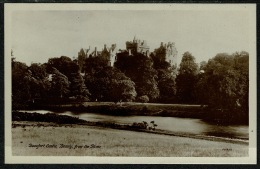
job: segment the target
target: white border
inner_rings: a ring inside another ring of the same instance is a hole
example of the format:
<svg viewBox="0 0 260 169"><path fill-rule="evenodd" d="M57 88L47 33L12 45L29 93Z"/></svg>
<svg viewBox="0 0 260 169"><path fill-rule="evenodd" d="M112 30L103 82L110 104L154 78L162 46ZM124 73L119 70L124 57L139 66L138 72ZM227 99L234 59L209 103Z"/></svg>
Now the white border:
<svg viewBox="0 0 260 169"><path fill-rule="evenodd" d="M5 4L5 62L5 138L5 163L11 164L43 164L47 163L52 164L59 164L57 163L68 164L74 163L81 164L156 164L256 164L257 160L256 155L257 150L256 147L256 124L257 126L256 117L256 98L257 100L256 91L256 47L256 4L224 4L226 5L218 4ZM18 10L37 10L35 11L44 10L96 10L183 10L181 11L190 10L198 11L217 10L229 11L233 10L246 11L250 14L249 26L250 24L250 51L248 51L250 55L249 60L250 65L249 70L250 77L249 78L249 104L250 102L249 110L250 114L249 135L249 157L173 157L110 157L76 156L12 156L11 139L11 60L10 56L11 46L11 35L12 31L11 20L12 12Z"/></svg>

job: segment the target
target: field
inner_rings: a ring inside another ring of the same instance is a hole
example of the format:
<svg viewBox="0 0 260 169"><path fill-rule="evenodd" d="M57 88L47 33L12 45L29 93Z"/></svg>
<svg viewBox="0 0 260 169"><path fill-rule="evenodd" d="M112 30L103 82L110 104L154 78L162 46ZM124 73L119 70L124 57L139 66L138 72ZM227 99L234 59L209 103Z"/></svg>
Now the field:
<svg viewBox="0 0 260 169"><path fill-rule="evenodd" d="M94 126L85 126L73 124L61 124L38 122L18 122L16 121L12 123L17 127L12 128L12 151L13 155L21 156L39 156L41 155L56 156L132 156L141 157L139 156L156 157L231 157L248 156L248 145L244 144L236 144L224 142L212 141L189 138L147 133L130 131L125 131Z"/></svg>

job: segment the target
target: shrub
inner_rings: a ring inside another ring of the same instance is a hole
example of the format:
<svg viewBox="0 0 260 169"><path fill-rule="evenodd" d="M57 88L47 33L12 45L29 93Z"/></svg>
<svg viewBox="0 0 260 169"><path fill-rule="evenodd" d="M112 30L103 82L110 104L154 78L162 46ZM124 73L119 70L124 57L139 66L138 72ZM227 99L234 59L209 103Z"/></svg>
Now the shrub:
<svg viewBox="0 0 260 169"><path fill-rule="evenodd" d="M132 128L139 129L147 129L148 123L144 121L142 123L138 123L134 122L131 126Z"/></svg>
<svg viewBox="0 0 260 169"><path fill-rule="evenodd" d="M146 95L142 95L144 96L140 96L138 99L139 102L145 103L149 102L149 97Z"/></svg>
<svg viewBox="0 0 260 169"><path fill-rule="evenodd" d="M76 101L79 102L84 102L89 101L89 98L81 95L77 95L76 97Z"/></svg>
<svg viewBox="0 0 260 169"><path fill-rule="evenodd" d="M148 108L149 107L145 106L142 108L142 112L146 113L147 111L148 113Z"/></svg>

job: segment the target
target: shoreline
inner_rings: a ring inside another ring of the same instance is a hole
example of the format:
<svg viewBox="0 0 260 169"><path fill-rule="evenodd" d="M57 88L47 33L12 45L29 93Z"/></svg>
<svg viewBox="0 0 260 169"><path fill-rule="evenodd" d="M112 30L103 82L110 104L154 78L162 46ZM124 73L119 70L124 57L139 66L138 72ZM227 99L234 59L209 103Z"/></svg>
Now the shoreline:
<svg viewBox="0 0 260 169"><path fill-rule="evenodd" d="M53 104L55 105L47 104L38 104L36 103L26 108L28 110L37 110L41 109L59 111L71 111L80 112L85 111L95 113L105 114L120 115L139 115L160 116L179 117L196 118L200 118L204 116L203 108L199 105L170 104L150 103L127 102L118 103L108 102L84 102L82 103L60 104Z"/></svg>
<svg viewBox="0 0 260 169"><path fill-rule="evenodd" d="M108 115L121 116L128 116L132 115L143 116L154 116L169 117L192 118L203 119L203 120L218 124L248 125L249 123L248 117L244 117L226 116L226 114L230 114L226 111L211 109L206 106L208 105L201 105L179 104L172 104L150 103L128 102L115 103L113 102L83 102L79 103L55 104L49 104L35 103L27 106L21 109L25 111L28 110L41 110L58 111L56 112L63 111L72 111L76 113L79 112L88 112Z"/></svg>
<svg viewBox="0 0 260 169"><path fill-rule="evenodd" d="M199 135L183 133L178 133L170 131L162 130L158 129L152 130L148 130L142 123L138 123L130 125L113 123L107 122L96 122L86 121L78 118L65 115L60 115L49 113L45 114L33 113L17 112L13 112L12 123L12 127L16 127L18 125L16 124L19 120L21 122L28 121L33 122L38 124L42 122L53 123L57 124L58 125L70 125L91 126L105 128L117 129L118 130L130 131L148 133L164 135L189 138L213 141L232 143L239 144L249 144L249 140L247 139L230 138L224 137L219 137L203 135ZM26 126L24 123L22 126ZM16 123L13 122L17 121Z"/></svg>

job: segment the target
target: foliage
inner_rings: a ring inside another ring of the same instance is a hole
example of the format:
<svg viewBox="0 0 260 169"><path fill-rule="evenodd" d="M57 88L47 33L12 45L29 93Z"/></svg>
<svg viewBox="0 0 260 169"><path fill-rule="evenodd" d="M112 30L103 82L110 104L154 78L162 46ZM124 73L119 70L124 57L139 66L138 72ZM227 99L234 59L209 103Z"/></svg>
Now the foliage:
<svg viewBox="0 0 260 169"><path fill-rule="evenodd" d="M200 102L204 104L208 104L211 108L223 110L228 110L229 115L225 114L225 116L232 117L241 115L245 117L248 116L248 101L249 79L249 54L246 52L235 53L230 55L223 53L218 54L212 59L210 59L205 67L205 72L201 74L196 87L198 97Z"/></svg>
<svg viewBox="0 0 260 169"><path fill-rule="evenodd" d="M153 66L153 62L151 59L144 55L139 53L133 54L135 55L130 55L126 52L122 52L117 55L117 60L115 63L115 67L119 69L121 71L134 82L136 86L135 86L137 93L138 97L139 96L147 95L148 96L150 100L154 100L159 97L160 92L158 88L157 79L157 71L151 66Z"/></svg>
<svg viewBox="0 0 260 169"><path fill-rule="evenodd" d="M90 94L88 90L85 85L84 80L80 73L75 73L74 76L71 77L70 92L70 96L78 98L80 101L80 98L85 101L87 101L89 96L90 96Z"/></svg>
<svg viewBox="0 0 260 169"><path fill-rule="evenodd" d="M198 72L198 66L196 62L195 64L195 59L193 55L192 57L192 54L188 52L185 52L183 55L178 72L177 79L176 77L177 93L178 101L182 103L194 103L195 101L194 89L196 84L196 80Z"/></svg>
<svg viewBox="0 0 260 169"><path fill-rule="evenodd" d="M153 130L153 132L158 125L153 121L150 122L150 126L146 121L142 121L144 122L138 123L134 122L131 126L131 128L138 129L144 129Z"/></svg>
<svg viewBox="0 0 260 169"><path fill-rule="evenodd" d="M47 95L50 84L48 80L48 77L44 67L42 65L34 63L30 67L26 66L26 64L12 60L12 95L13 107L16 108L16 106L21 105L26 105L27 103L34 102L36 98L39 98L44 97Z"/></svg>
<svg viewBox="0 0 260 169"><path fill-rule="evenodd" d="M172 70L170 69L159 69L158 72L158 87L160 91L160 102L170 102L174 100L176 95L176 87L175 76Z"/></svg>
<svg viewBox="0 0 260 169"><path fill-rule="evenodd" d="M85 60L84 68L86 73L89 74L95 74L95 73L100 71L104 68L109 66L107 66L107 61L104 59L100 57L90 57Z"/></svg>
<svg viewBox="0 0 260 169"><path fill-rule="evenodd" d="M48 79L48 75L44 66L38 63L33 63L29 68L30 73L31 71L32 81L33 79L32 87L30 87L34 90L30 93L34 95L34 98L43 98L47 97L50 87L51 84L50 83Z"/></svg>
<svg viewBox="0 0 260 169"><path fill-rule="evenodd" d="M68 92L65 86L64 90L65 91L60 93L62 97L62 93L68 96L79 98L82 98L82 101L87 100L90 94L84 83L84 81L79 71L79 67L76 61L72 61L69 57L63 56L59 57L61 58L50 58L47 64L47 67L50 74L54 67L55 69L60 73L56 74L59 78L63 79L63 83L65 84L66 80L68 80L69 87ZM67 78L67 79L64 79L64 76L68 77ZM58 85L62 86L61 84Z"/></svg>
<svg viewBox="0 0 260 169"><path fill-rule="evenodd" d="M47 70L50 74L50 71L52 71L52 68L56 68L58 71L66 76L70 79L70 77L71 77L73 73L78 73L79 71L79 67L76 62L72 61L69 57L65 56L61 56L60 58L50 58L48 61L47 66Z"/></svg>
<svg viewBox="0 0 260 169"><path fill-rule="evenodd" d="M131 79L127 77L121 72L117 69L112 67L107 67L107 66L102 69L98 66L97 65L96 69L91 69L91 73L86 73L85 79L85 83L88 88L89 88L90 92L92 95L92 99L100 101L111 101L115 102L122 101L132 101L134 100L136 96L135 85L133 81L131 81Z"/></svg>
<svg viewBox="0 0 260 169"><path fill-rule="evenodd" d="M47 63L41 64L34 63L29 66L23 63L12 60L12 103L14 109L22 105L33 103L38 99L49 99L66 100L86 101L90 100L119 102L123 101L130 102L135 100L143 103L150 102L184 103L205 105L212 110L216 110L221 113L216 115L219 117L228 118L248 118L248 102L249 80L249 54L246 52L237 52L231 55L221 52L207 62L203 61L198 65L190 52L184 52L177 74L177 69L153 54L149 57L139 53L130 56L128 52L122 52L117 54L117 60L114 67L107 66L107 60L100 57L90 57L85 60L84 69L84 75L79 72L79 67L76 60L72 60L68 57L62 56L59 58L50 58Z"/></svg>
<svg viewBox="0 0 260 169"><path fill-rule="evenodd" d="M152 58L153 62L153 67L156 69L167 69L171 67L170 63L165 61L165 60L162 59L164 58L160 58L162 57L155 55L157 54L151 53L150 56Z"/></svg>
<svg viewBox="0 0 260 169"><path fill-rule="evenodd" d="M132 128L137 129L147 129L148 125L148 123L144 121L142 123L138 123L134 122L131 126Z"/></svg>
<svg viewBox="0 0 260 169"><path fill-rule="evenodd" d="M197 75L198 73L198 66L196 62L195 64L195 58L191 53L187 52L186 51L183 55L180 65L179 72L179 74L186 74Z"/></svg>
<svg viewBox="0 0 260 169"><path fill-rule="evenodd" d="M143 95L143 96L138 97L137 101L144 103L150 102L149 101L149 97L147 95Z"/></svg>
<svg viewBox="0 0 260 169"><path fill-rule="evenodd" d="M165 61L165 57L162 56L164 55L157 54L157 52L153 53L151 53L150 56L151 57L153 61L153 65L154 69L156 69L158 73L158 77L157 81L159 90L160 91L160 95L157 101L162 102L166 102L171 103L175 101L176 91L176 84L175 80L177 72L176 71L176 66L171 66L169 62Z"/></svg>
<svg viewBox="0 0 260 169"><path fill-rule="evenodd" d="M78 118L76 117L69 116L65 115L59 115L54 113L40 114L35 112L33 113L21 112L17 111L13 111L12 114L12 120L15 121L28 121L45 122L51 122L61 124L73 124L84 123L87 121ZM37 125L38 126L40 126L39 122ZM15 126L14 124L13 126Z"/></svg>
<svg viewBox="0 0 260 169"><path fill-rule="evenodd" d="M200 61L200 69L199 67L200 72L204 72L206 67L207 63L206 61L202 61L201 63Z"/></svg>
<svg viewBox="0 0 260 169"><path fill-rule="evenodd" d="M12 101L13 109L16 109L17 106L19 106L19 104L25 104L29 99L29 88L27 84L30 83L26 80L28 80L27 76L29 75L28 68L26 65L26 64L12 60Z"/></svg>
<svg viewBox="0 0 260 169"><path fill-rule="evenodd" d="M53 68L53 71L51 83L51 92L53 96L62 98L67 95L70 91L69 90L69 86L70 82L69 82L67 77L56 69L57 68Z"/></svg>

